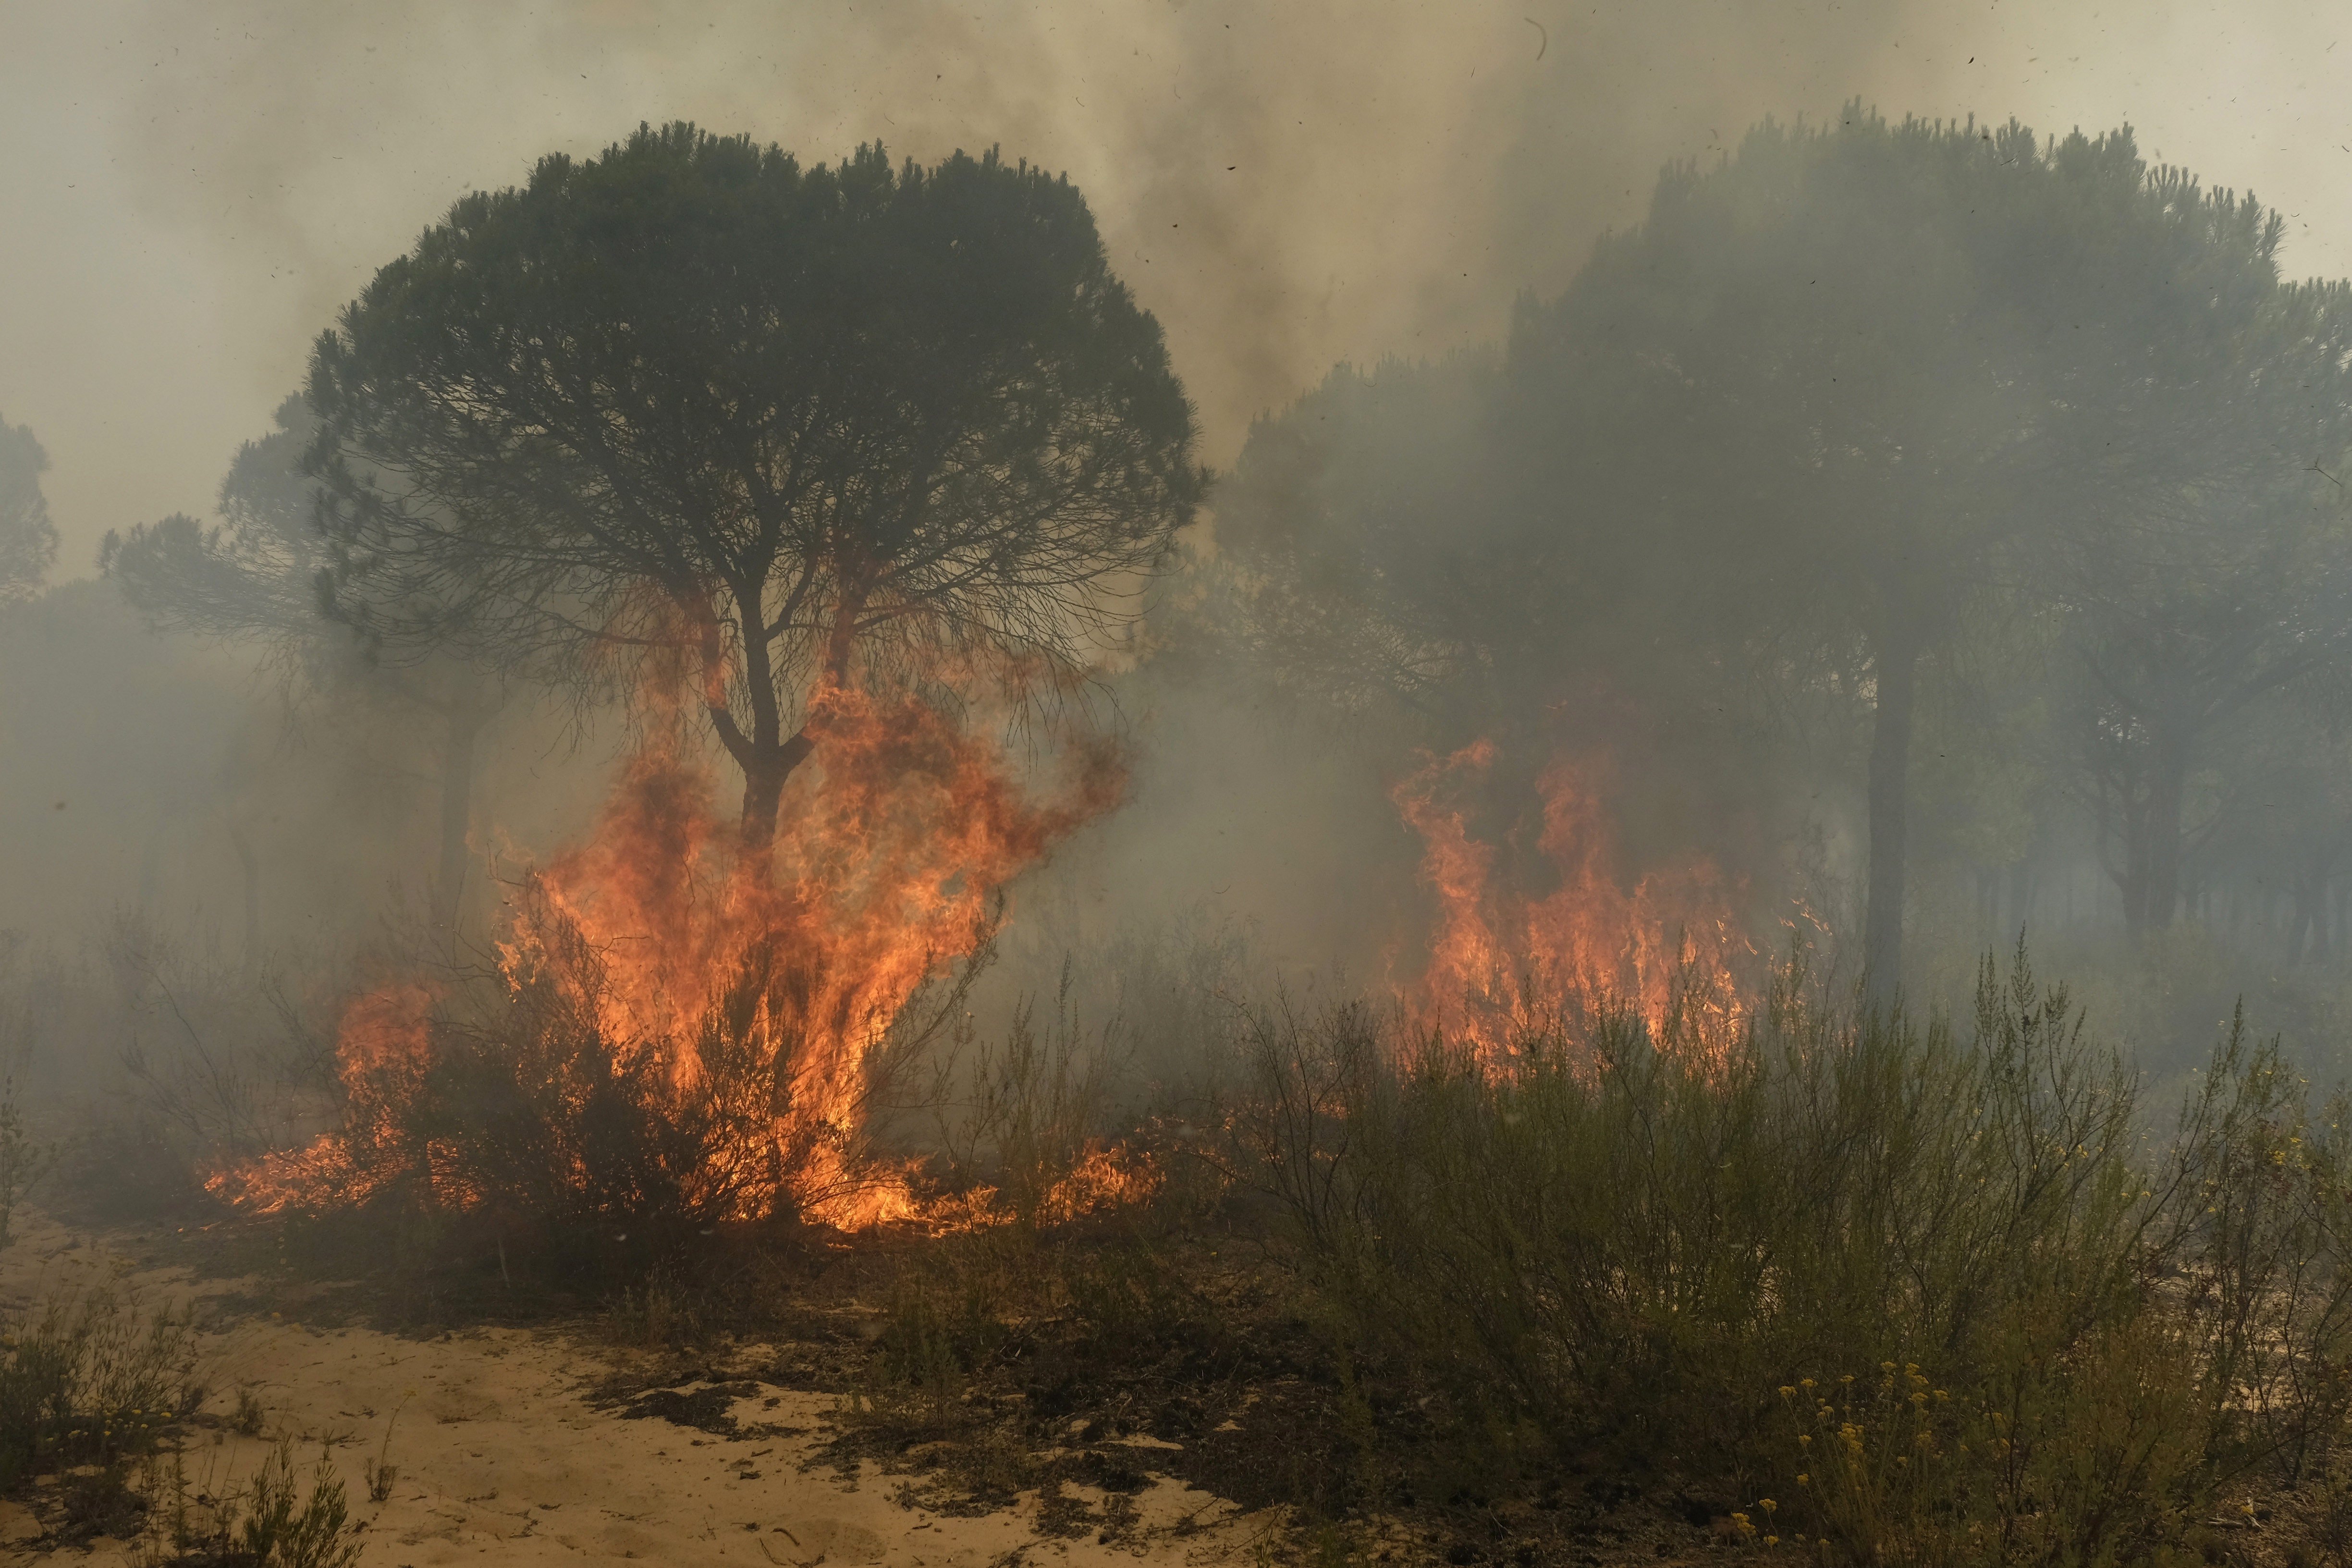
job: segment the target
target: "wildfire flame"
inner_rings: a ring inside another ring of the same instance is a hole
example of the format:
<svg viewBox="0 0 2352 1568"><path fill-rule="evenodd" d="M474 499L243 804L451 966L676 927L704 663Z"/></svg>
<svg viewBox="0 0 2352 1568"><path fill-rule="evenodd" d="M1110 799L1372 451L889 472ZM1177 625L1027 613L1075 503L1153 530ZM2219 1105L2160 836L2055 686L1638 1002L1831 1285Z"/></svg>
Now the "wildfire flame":
<svg viewBox="0 0 2352 1568"><path fill-rule="evenodd" d="M1553 887L1538 896L1523 892L1496 873L1499 847L1473 832L1468 797L1488 778L1498 753L1493 742L1482 739L1442 758L1431 753L1390 792L1401 816L1423 840L1419 879L1436 896L1437 921L1425 970L1403 989L1409 1013L1421 1030L1441 1030L1492 1068L1504 1064L1515 1041L1570 1011L1601 1000L1633 1005L1658 1030L1677 1005L1700 1007L1728 1022L1742 1007L1735 973L1755 949L1736 925L1726 879L1706 858L1642 877L1629 889L1618 880L1613 837L1590 767L1556 758L1538 778L1542 814L1535 847Z"/></svg>
<svg viewBox="0 0 2352 1568"><path fill-rule="evenodd" d="M922 1218L935 1233L971 1232L1013 1225L1024 1218L1040 1227L1065 1225L1093 1215L1147 1204L1166 1187L1166 1172L1151 1152L1128 1143L1088 1139L1071 1165L1047 1185L1026 1217L996 1186L982 1184L928 1205Z"/></svg>
<svg viewBox="0 0 2352 1568"><path fill-rule="evenodd" d="M886 701L838 686L817 695L807 721L815 752L787 789L772 852L751 854L714 806L714 779L674 723L630 757L591 836L528 881L497 949L497 970L513 997L535 999L529 1037L511 1054L517 1083L559 1132L613 1083L629 1085L713 1144L677 1177L701 1215L759 1219L787 1207L850 1229L917 1212L902 1177L855 1161L874 1054L919 986L985 940L992 894L1083 822L1117 804L1125 774L1108 747L1083 748L1061 791L1045 802L1029 799L999 749L918 700ZM344 1014L337 1050L346 1100L343 1126L304 1147L236 1165L211 1178L213 1192L251 1211L319 1210L361 1202L398 1180L421 1178L434 1204L463 1211L483 1201L467 1174L489 1152L416 1136L418 1099L450 1053L436 1042L432 991L407 982L362 996ZM549 1156L575 1187L588 1185L590 1156L557 1134Z"/></svg>

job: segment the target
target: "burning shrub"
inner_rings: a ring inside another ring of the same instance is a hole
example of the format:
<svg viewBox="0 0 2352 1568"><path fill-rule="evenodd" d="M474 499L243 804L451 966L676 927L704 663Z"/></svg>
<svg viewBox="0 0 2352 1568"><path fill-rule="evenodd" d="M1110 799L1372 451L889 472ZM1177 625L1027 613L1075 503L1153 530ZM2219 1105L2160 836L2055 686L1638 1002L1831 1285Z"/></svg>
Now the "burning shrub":
<svg viewBox="0 0 2352 1568"><path fill-rule="evenodd" d="M1629 888L1621 882L1613 833L1598 789L1595 765L1556 756L1534 781L1537 816L1508 832L1474 831L1475 800L1496 769L1499 748L1483 738L1443 758L1423 752L1420 767L1391 791L1400 816L1423 842L1419 879L1435 899L1437 917L1423 973L1405 989L1416 1026L1438 1030L1490 1065L1562 1011L1631 1005L1654 1028L1696 998L1727 1024L1746 1010L1737 982L1756 967L1756 952L1733 914L1734 886L1706 858L1644 875ZM1540 892L1518 885L1523 879L1544 885Z"/></svg>
<svg viewBox="0 0 2352 1568"><path fill-rule="evenodd" d="M617 789L587 842L520 883L493 973L443 989L406 981L362 995L346 1011L337 1051L344 1115L337 1132L215 1173L213 1191L256 1212L334 1209L382 1200L559 1226L618 1220L657 1231L805 1216L848 1227L912 1212L900 1173L864 1159L866 1110L899 1068L961 1013L962 987L995 929L994 889L1116 795L1119 774L1108 752L1087 752L1066 799L1037 805L1024 799L994 750L919 700L879 706L855 693L832 693L821 711L823 784L796 777L784 832L756 852L713 814L709 779L673 724L626 763Z"/></svg>
<svg viewBox="0 0 2352 1568"><path fill-rule="evenodd" d="M382 1201L566 1229L615 1220L659 1237L727 1223L813 1215L841 1220L878 1214L904 1200L895 1170L865 1159L859 1112L898 1064L929 1041L961 993L951 981L935 996L923 988L890 1016L873 1019L849 1080L810 1037L807 1005L824 980L775 938L747 946L701 1005L656 1035L617 1030L613 963L536 881L522 887L516 929L530 933L509 945L495 984L451 1000L413 983L369 994L352 1004L343 1028L344 1126L339 1133L217 1175L215 1191L258 1211L349 1207Z"/></svg>
<svg viewBox="0 0 2352 1568"><path fill-rule="evenodd" d="M1115 1116L1112 1097L1125 1031L1115 1017L1097 1032L1083 1027L1073 1003L1075 963L1066 959L1052 1013L1041 1029L1034 997L1015 1005L1003 1041L982 1043L970 1055L961 1121L940 1121L949 1189L969 1225L1008 1223L1033 1229L1054 1226L1153 1198L1163 1185L1164 1173L1140 1137L1113 1138L1116 1131L1137 1131L1132 1119Z"/></svg>
<svg viewBox="0 0 2352 1568"><path fill-rule="evenodd" d="M929 1044L962 1000L959 983L922 984L891 1013L860 1019L856 1061L846 1068L828 1050L836 1041L812 1023L812 1005L827 988L821 963L788 950L781 935L749 944L698 1010L685 1016L675 1033L652 1039L614 1034L610 965L561 912L542 910L531 921L541 935L530 958L508 971L514 987L493 1020L451 1033L434 1069L430 1096L439 1113L419 1124L434 1184L463 1183L460 1205L575 1220L629 1218L660 1228L807 1215L838 1220L880 1215L905 1201L895 1168L874 1166L863 1145L864 1110L908 1058ZM446 1152L474 1151L461 1173Z"/></svg>

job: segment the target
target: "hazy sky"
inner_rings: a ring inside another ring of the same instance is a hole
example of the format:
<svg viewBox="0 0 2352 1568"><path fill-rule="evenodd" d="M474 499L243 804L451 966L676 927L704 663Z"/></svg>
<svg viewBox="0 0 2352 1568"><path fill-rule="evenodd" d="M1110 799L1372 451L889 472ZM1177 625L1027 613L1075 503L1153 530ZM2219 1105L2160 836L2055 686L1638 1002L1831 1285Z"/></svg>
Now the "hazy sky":
<svg viewBox="0 0 2352 1568"><path fill-rule="evenodd" d="M47 488L65 543L60 575L85 574L103 531L180 510L205 511L236 442L261 432L333 310L467 189L516 184L543 152L593 153L640 122L686 118L828 161L864 139L922 158L992 144L1071 174L1091 198L1117 266L1168 327L1177 364L1204 412L1212 462L1229 462L1255 412L1289 400L1337 360L1425 353L1497 331L1517 290L1558 289L1600 230L1638 217L1660 163L1720 146L1761 115L1822 117L1856 95L1888 113L2020 119L2042 132L2135 125L2144 152L2258 195L2290 216L2291 272L2352 274L2352 11L2312 0L2126 5L1949 0L1635 0L1632 3L1134 0L1130 3L466 1L0 0L0 417L34 426L54 459Z"/></svg>

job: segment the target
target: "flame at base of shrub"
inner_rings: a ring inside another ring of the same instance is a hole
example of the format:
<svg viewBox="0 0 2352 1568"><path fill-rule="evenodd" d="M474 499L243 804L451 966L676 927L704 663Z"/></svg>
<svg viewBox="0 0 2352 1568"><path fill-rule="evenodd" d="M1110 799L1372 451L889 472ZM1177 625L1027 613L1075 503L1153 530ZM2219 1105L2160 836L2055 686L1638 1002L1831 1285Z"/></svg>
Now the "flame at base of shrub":
<svg viewBox="0 0 2352 1568"><path fill-rule="evenodd" d="M1109 750L1085 751L1053 800L1028 800L997 751L919 701L881 705L853 690L821 693L809 721L816 752L787 794L772 852L751 855L713 807L712 779L682 744L651 744L632 757L591 838L520 885L485 1003L405 982L362 996L346 1011L337 1047L345 1106L342 1126L307 1145L222 1170L208 1184L216 1194L253 1213L334 1210L391 1195L442 1210L703 1225L800 1215L850 1229L919 1214L903 1170L870 1156L862 1141L866 1110L894 1068L946 1022L954 1002L929 994L990 934L992 895L1078 825L1116 803L1124 777Z"/></svg>
<svg viewBox="0 0 2352 1568"><path fill-rule="evenodd" d="M1467 798L1490 775L1498 753L1493 742L1483 739L1443 758L1429 756L1391 792L1401 816L1423 840L1420 880L1436 895L1437 921L1426 969L1404 992L1412 1021L1422 1030L1442 1032L1491 1068L1506 1061L1516 1044L1574 1012L1598 1005L1632 1006L1661 1035L1674 1023L1712 1027L1736 1022L1745 1007L1736 974L1756 952L1736 922L1726 880L1706 858L1643 877L1628 889L1616 879L1613 837L1590 772L1573 762L1555 759L1536 781L1542 809L1534 848L1550 889L1538 895L1521 891L1497 872L1498 847L1474 834Z"/></svg>
<svg viewBox="0 0 2352 1568"><path fill-rule="evenodd" d="M1024 1222L1043 1230L1150 1203L1166 1186L1166 1173L1151 1152L1123 1142L1089 1139L1075 1162L1043 1189L1034 1205L1023 1205L997 1186L981 1185L923 1204L920 1217L928 1228L943 1233L981 1230Z"/></svg>

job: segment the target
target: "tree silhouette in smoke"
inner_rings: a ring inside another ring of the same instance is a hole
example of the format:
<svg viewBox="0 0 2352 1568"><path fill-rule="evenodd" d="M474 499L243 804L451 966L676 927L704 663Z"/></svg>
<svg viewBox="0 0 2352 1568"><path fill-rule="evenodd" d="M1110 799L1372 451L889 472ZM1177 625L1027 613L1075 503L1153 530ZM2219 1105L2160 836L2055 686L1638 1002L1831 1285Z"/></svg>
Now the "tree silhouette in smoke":
<svg viewBox="0 0 2352 1568"><path fill-rule="evenodd" d="M2236 335L2229 362L2206 379L2191 468L2168 460L2157 468L2171 483L2086 509L2060 539L2061 626L2078 678L2063 711L2075 785L2095 826L2103 868L2120 894L2128 931L2160 930L2173 922L2199 851L2218 834L2233 837L2232 805L2275 816L2258 798L2275 790L2248 787L2243 757L2228 769L2242 786L2196 803L2197 775L2233 749L2282 757L2341 727L2352 637L2352 500L2330 470L2352 443L2352 285L2316 281L2276 288ZM2306 860L2287 879L2304 900L2336 855L2321 809ZM2273 214L2263 226L2263 254L2275 247L2281 226ZM2318 804L2325 796L2280 779L2284 794Z"/></svg>
<svg viewBox="0 0 2352 1568"><path fill-rule="evenodd" d="M299 458L315 437L316 421L299 395L280 404L271 434L242 445L219 489L220 521L210 527L183 513L107 535L100 552L100 572L120 584L127 600L159 627L259 647L292 690L394 705L427 714L442 731L438 847L428 913L436 930L451 931L458 921L467 860L478 747L483 731L509 700L509 687L527 673L449 647L389 663L326 614L320 589L332 560L318 524L318 486L299 472ZM240 859L250 865L252 856L241 831L236 838Z"/></svg>
<svg viewBox="0 0 2352 1568"><path fill-rule="evenodd" d="M56 553L58 541L40 486L40 476L48 467L48 458L29 426L11 426L0 418L0 604L37 594Z"/></svg>
<svg viewBox="0 0 2352 1568"><path fill-rule="evenodd" d="M1331 386L1254 438L1235 486L1344 500L1323 518L1309 506L1234 539L1266 583L1254 595L1270 647L1306 647L1353 679L1420 707L1450 691L1531 713L1581 664L1629 689L1715 710L1756 679L1783 705L1852 707L1867 731L1868 874L1862 966L1881 1003L1900 986L1916 729L1923 680L1960 680L1953 650L2004 617L2106 607L2074 623L2108 637L2109 710L2158 700L2134 673L2152 656L2123 647L2158 586L2206 601L2213 644L2247 656L2207 696L2260 668L2303 669L2321 652L2337 554L2305 526L2325 478L2302 470L2344 447L2347 314L2338 288L2283 286L2275 262L2278 220L2253 201L2141 161L2128 130L2045 142L2023 126L1885 120L1854 105L1822 127L1761 125L1716 164L1669 166L1642 225L1605 239L1559 300L1522 304L1500 366L1444 365ZM1451 418L1465 430L1436 441L1406 430L1407 458L1366 452L1351 475L1299 486L1276 471L1337 448L1307 415L1375 430ZM2286 566L2305 610L2250 590ZM2221 540L2233 576L2198 578ZM1240 522L1269 509L1237 497L1223 510ZM2154 643L2168 657L2199 642L2166 633ZM1627 668L1687 666L1682 680Z"/></svg>
<svg viewBox="0 0 2352 1568"><path fill-rule="evenodd" d="M1646 467L1663 530L1716 585L1710 606L1776 655L1846 661L1872 711L1868 768L1869 870L1863 963L1874 996L1887 1000L1900 984L1912 743L1920 673L1989 600L2047 590L2056 546L2100 518L2130 517L2244 468L2247 437L2277 405L2278 372L2341 373L2293 341L2268 356L2246 352L2277 300L2276 220L2253 202L2141 161L2129 131L2043 141L2022 126L1884 120L1852 104L1832 126L1759 129L1715 169L1669 169L1643 226L1604 243L1559 304L1523 328L1523 337L1614 393L1615 448Z"/></svg>
<svg viewBox="0 0 2352 1568"><path fill-rule="evenodd" d="M1089 638L1118 626L1203 491L1192 415L1154 321L1111 272L1084 200L1066 181L990 154L894 169L877 144L832 167L676 124L640 132L592 162L549 156L522 188L467 197L406 256L386 266L315 349L307 392L322 422L307 463L324 486L332 605L388 652L453 647L551 655L606 672L659 650L683 656L710 723L744 777L741 829L753 845L772 838L784 780L815 746L805 721L825 689L896 681L954 688L972 674L1024 698L1083 667Z"/></svg>

